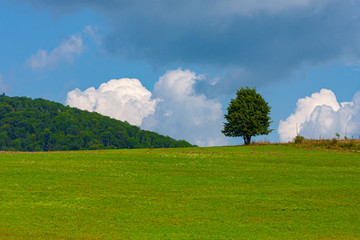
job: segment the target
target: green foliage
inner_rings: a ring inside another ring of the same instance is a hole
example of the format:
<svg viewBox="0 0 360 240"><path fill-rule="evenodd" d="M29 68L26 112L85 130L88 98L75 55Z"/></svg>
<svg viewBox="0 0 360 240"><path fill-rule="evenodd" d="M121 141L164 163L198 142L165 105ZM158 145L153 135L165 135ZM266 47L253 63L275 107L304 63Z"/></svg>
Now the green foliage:
<svg viewBox="0 0 360 240"><path fill-rule="evenodd" d="M300 144L300 143L304 142L305 138L303 136L299 135L297 135L294 139L294 143L296 144Z"/></svg>
<svg viewBox="0 0 360 240"><path fill-rule="evenodd" d="M236 99L231 99L231 100L227 109L228 113L224 115L228 123L224 123L224 128L222 131L225 136L236 137L243 137L244 141L246 145L250 144L252 136L263 135L269 134L272 130L269 129L271 121L271 119L269 115L271 108L261 95L257 93L255 89L251 89L247 87L237 90L237 95Z"/></svg>
<svg viewBox="0 0 360 240"><path fill-rule="evenodd" d="M336 138L332 138L334 139L324 139L320 140L308 139L303 139L302 141L298 142L294 142L299 144L297 145L300 147L316 149L325 149L342 150L359 152L360 150L360 140L351 139L345 140L339 140Z"/></svg>
<svg viewBox="0 0 360 240"><path fill-rule="evenodd" d="M338 139L339 141L340 137L340 134L338 133L334 134L336 135L336 139Z"/></svg>
<svg viewBox="0 0 360 240"><path fill-rule="evenodd" d="M338 138L333 138L330 142L329 144L332 146L334 146L338 144L339 140Z"/></svg>
<svg viewBox="0 0 360 240"><path fill-rule="evenodd" d="M158 148L181 147L188 147L192 145L183 140L179 141L173 139L150 131L144 131L137 127L99 114L68 107L58 103L40 99L33 100L25 97L8 97L0 94L0 150L33 151L74 150L97 149L134 148Z"/></svg>

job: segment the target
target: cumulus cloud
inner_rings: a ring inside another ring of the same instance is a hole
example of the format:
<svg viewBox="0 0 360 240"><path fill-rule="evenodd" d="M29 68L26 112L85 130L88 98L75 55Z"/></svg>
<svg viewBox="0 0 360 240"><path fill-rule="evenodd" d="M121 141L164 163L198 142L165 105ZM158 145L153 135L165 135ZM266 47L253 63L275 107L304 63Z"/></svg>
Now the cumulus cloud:
<svg viewBox="0 0 360 240"><path fill-rule="evenodd" d="M133 79L123 78L121 79L114 79L100 85L98 89L91 87L83 91L77 89L70 91L67 95L66 104L72 107L76 107L83 110L93 111L122 121L126 121L134 125L141 125L143 118L154 113L157 102L157 100L152 98L152 94L144 87L138 79Z"/></svg>
<svg viewBox="0 0 360 240"><path fill-rule="evenodd" d="M309 97L299 99L294 113L289 116L285 121L280 121L278 131L281 142L287 142L292 140L296 135L297 126L298 128L299 134L307 138L319 139L319 137L324 138L333 138L337 132L342 136L350 137L354 136L358 137L360 133L360 92L357 92L354 96L352 102L344 102L339 104L334 93L331 90L323 89L318 93L314 93Z"/></svg>
<svg viewBox="0 0 360 240"><path fill-rule="evenodd" d="M216 99L208 99L205 95L201 94L195 93L194 88L195 83L201 80L204 76L195 74L189 70L184 70L178 69L176 70L167 71L164 75L160 77L154 88L154 97L160 99L154 115L145 118L142 126L147 129L150 129L169 136L179 139L185 139L194 144L201 146L206 146L223 145L227 143L225 137L220 133L223 126L223 114L221 109L221 105Z"/></svg>
<svg viewBox="0 0 360 240"><path fill-rule="evenodd" d="M55 68L62 62L73 62L75 57L81 55L83 52L85 47L84 46L82 36L73 35L69 38L64 41L57 47L50 52L43 49L38 50L37 53L29 57L26 61L26 65L35 70L41 70L47 68Z"/></svg>
<svg viewBox="0 0 360 240"><path fill-rule="evenodd" d="M204 76L195 74L189 70L184 70L178 69L165 72L155 84L153 94L142 86L141 82L137 79L130 79L126 78L118 79L114 79L100 85L98 89L91 87L82 92L80 89L75 89L67 93L66 104L70 106L85 110L92 111L123 121L127 121L131 124L140 126L141 128L157 132L178 139L184 139L194 144L201 146L208 146L223 145L227 144L227 139L220 133L223 126L223 115L220 103L215 99L209 99L204 95L195 92L194 85L199 81L203 80Z"/></svg>

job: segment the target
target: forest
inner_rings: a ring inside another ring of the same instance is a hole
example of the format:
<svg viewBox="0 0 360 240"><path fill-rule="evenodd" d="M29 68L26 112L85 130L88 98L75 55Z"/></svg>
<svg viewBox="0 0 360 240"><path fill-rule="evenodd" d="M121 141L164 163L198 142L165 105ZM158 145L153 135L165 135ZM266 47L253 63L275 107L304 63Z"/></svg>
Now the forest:
<svg viewBox="0 0 360 240"><path fill-rule="evenodd" d="M163 148L190 147L192 145L184 140L176 140L170 137L161 135L154 132L142 130L136 126L92 112L85 111L63 105L59 103L50 101L43 99L33 99L25 97L9 97L4 94L0 95L0 150L7 151L42 151L75 150L106 149L141 148Z"/></svg>

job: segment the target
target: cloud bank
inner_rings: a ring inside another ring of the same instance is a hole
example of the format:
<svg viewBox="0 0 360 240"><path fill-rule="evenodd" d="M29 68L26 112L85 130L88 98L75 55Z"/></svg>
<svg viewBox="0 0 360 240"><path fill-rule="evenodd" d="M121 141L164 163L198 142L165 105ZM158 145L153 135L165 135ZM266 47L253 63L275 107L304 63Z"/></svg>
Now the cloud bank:
<svg viewBox="0 0 360 240"><path fill-rule="evenodd" d="M299 134L307 138L311 138L315 139L322 138L333 138L337 132L343 137L360 137L360 92L357 92L354 96L352 102L344 102L339 104L334 93L331 90L323 89L318 93L314 93L309 97L299 99L294 113L289 116L285 121L280 121L278 131L281 142L291 142L296 135L296 128L298 127Z"/></svg>
<svg viewBox="0 0 360 240"><path fill-rule="evenodd" d="M32 1L18 0L18 2L27 2L36 8L45 9L62 14L66 14L85 9L91 9L94 13L103 15L108 21L111 27L103 43L108 52L122 58L139 59L156 66L161 66L164 70L170 66L207 66L230 73L218 82L223 91L232 91L226 86L244 81L254 86L265 84L287 78L295 71L305 65L319 65L339 60L360 61L360 23L360 2L348 0L295 0L291 1L281 0L199 0L169 1L165 0L151 1L142 0L136 1L121 0L99 1L95 0L81 1L34 0ZM238 75L239 69L243 70L242 74ZM45 53L39 53L39 59Z"/></svg>
<svg viewBox="0 0 360 240"><path fill-rule="evenodd" d="M70 91L67 95L66 104L70 106L85 110L92 111L140 126L145 129L153 131L179 139L184 139L194 144L205 146L223 145L228 142L221 133L223 119L223 115L220 103L214 99L208 99L205 95L194 92L194 85L204 77L200 75L197 75L189 70L178 70L167 71L155 84L153 93L144 88L138 79L129 79L125 78L114 80L101 84L98 89L91 87L84 91L77 89Z"/></svg>

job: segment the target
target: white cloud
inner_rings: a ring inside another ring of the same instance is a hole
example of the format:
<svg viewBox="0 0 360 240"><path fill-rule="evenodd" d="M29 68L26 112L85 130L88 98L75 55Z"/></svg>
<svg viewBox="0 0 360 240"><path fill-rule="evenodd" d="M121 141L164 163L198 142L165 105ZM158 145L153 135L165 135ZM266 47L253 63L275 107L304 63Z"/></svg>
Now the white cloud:
<svg viewBox="0 0 360 240"><path fill-rule="evenodd" d="M154 96L160 99L154 115L145 118L142 126L147 129L153 130L163 134L168 135L177 139L185 139L190 142L202 146L210 146L227 144L226 138L220 133L223 126L223 114L221 108L221 104L217 101L213 99L209 99L204 95L195 93L193 88L195 83L200 80L203 76L198 76L193 72L186 70L176 69L178 70L167 71L159 80L155 85L154 90Z"/></svg>
<svg viewBox="0 0 360 240"><path fill-rule="evenodd" d="M285 121L280 121L278 132L280 136L280 142L286 142L291 141L296 135L296 124L299 129L299 134L307 138L333 138L337 132L342 136L350 137L354 136L358 137L360 133L360 92L357 92L354 96L352 102L344 102L339 104L334 93L331 90L323 89L318 93L314 93L309 97L299 99L294 113L289 116Z"/></svg>
<svg viewBox="0 0 360 240"><path fill-rule="evenodd" d="M155 131L161 134L169 136L176 139L184 139L194 144L201 146L227 145L228 140L222 135L221 130L223 126L223 115L220 103L213 99L208 99L205 95L194 93L194 87L195 83L203 78L203 75L198 75L188 70L177 69L177 70L168 71L161 77L155 85L153 94L143 87L139 80L126 78L114 80L101 84L98 89L91 87L84 91L76 89L68 93L66 103L70 106L79 108L85 110L92 111L140 126L144 129Z"/></svg>
<svg viewBox="0 0 360 240"><path fill-rule="evenodd" d="M75 57L81 55L85 49L81 35L73 35L68 39L67 39L49 53L45 49L41 49L35 54L29 57L26 61L26 65L35 70L41 70L47 68L55 68L62 62L68 62L72 63Z"/></svg>
<svg viewBox="0 0 360 240"><path fill-rule="evenodd" d="M141 125L143 118L154 113L157 100L151 99L152 94L144 87L138 79L133 79L123 78L121 79L114 79L100 85L98 89L91 87L84 91L77 89L70 91L67 95L66 104L72 107L76 107L83 110L94 111L99 113L122 121L126 121L134 125Z"/></svg>

